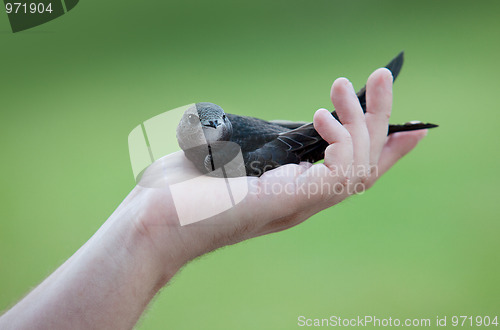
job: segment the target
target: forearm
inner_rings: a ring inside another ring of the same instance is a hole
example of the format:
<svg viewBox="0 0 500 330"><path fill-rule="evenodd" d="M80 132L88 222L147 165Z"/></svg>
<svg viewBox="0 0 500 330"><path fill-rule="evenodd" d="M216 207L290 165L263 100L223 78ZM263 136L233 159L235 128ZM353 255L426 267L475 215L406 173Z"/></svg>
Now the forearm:
<svg viewBox="0 0 500 330"><path fill-rule="evenodd" d="M30 329L34 328L47 329L132 328L156 293L176 273L185 261L179 259L179 254L160 255L147 233L141 230L141 217L145 215L144 208L148 203L143 194L133 191L130 195L92 238L50 276L15 306L0 318L0 328Z"/></svg>

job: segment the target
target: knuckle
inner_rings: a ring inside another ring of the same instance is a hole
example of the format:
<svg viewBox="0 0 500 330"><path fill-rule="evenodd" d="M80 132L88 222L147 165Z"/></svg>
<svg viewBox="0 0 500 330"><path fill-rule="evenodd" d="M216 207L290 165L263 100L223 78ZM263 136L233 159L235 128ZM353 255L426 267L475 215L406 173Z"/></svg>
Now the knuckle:
<svg viewBox="0 0 500 330"><path fill-rule="evenodd" d="M343 142L351 144L352 142L352 137L350 133L346 130L342 133L342 134L340 138L340 141Z"/></svg>
<svg viewBox="0 0 500 330"><path fill-rule="evenodd" d="M391 116L391 111L382 111L381 114L382 119L386 120L384 121L389 121L389 120Z"/></svg>

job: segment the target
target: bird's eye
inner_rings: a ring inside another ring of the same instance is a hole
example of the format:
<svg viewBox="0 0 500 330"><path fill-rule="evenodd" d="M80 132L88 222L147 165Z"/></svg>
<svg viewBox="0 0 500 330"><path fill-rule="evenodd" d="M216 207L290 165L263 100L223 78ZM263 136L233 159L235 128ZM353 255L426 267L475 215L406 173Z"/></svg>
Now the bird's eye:
<svg viewBox="0 0 500 330"><path fill-rule="evenodd" d="M226 117L225 113L222 117L222 118L225 122L226 119Z"/></svg>
<svg viewBox="0 0 500 330"><path fill-rule="evenodd" d="M190 124L195 125L195 124L199 124L200 122L199 118L195 115L191 114L188 115L188 120Z"/></svg>

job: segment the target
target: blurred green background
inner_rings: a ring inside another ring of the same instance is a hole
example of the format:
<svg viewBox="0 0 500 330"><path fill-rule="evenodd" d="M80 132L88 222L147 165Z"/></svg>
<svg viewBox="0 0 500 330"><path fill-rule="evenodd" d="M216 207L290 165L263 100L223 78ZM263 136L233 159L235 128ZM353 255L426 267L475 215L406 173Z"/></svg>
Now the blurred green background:
<svg viewBox="0 0 500 330"><path fill-rule="evenodd" d="M500 36L500 1L209 1L169 1L155 2L86 0L60 18L30 30L12 34L6 14L0 14L0 146L1 150L0 235L0 310L7 309L75 252L100 226L134 186L127 145L127 134L138 124L162 112L197 101L214 101L228 112L272 119L310 120L317 107L331 108L328 89L335 78L346 75L360 89L373 69L384 65L401 50L405 50L406 62L394 90L393 123L417 119L441 124L440 128L431 131L414 152L404 158L372 190L318 214L296 228L222 249L188 265L156 298L137 327L141 329L283 329L296 328L298 316L314 317L373 315L380 317L431 318L447 315L500 315L500 235L498 104Z"/></svg>

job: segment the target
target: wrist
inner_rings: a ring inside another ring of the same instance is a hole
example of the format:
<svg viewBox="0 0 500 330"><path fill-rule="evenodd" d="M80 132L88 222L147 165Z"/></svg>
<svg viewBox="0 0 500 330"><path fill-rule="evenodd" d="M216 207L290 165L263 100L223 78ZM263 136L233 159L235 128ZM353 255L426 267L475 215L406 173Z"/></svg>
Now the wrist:
<svg viewBox="0 0 500 330"><path fill-rule="evenodd" d="M196 251L193 246L189 244L190 240L181 236L186 234L178 221L175 209L168 190L149 188L144 188L137 185L131 193L123 203L125 208L135 215L130 219L128 231L131 233L130 238L132 246L138 247L141 251L143 258L142 262L150 263L150 268L154 268L156 275L157 285L161 287L165 285L185 264L199 255Z"/></svg>

